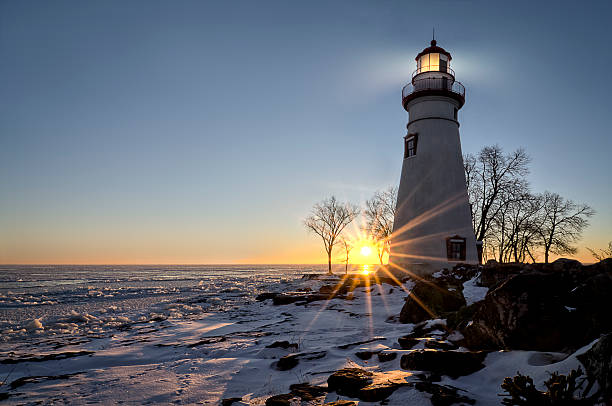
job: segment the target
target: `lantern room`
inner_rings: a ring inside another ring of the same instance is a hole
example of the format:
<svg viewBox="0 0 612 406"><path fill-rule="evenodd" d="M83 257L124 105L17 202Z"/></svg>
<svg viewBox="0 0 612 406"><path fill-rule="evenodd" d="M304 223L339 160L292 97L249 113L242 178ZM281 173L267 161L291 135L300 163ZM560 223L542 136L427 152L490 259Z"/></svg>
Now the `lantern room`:
<svg viewBox="0 0 612 406"><path fill-rule="evenodd" d="M454 73L450 67L451 55L447 51L442 48L437 46L435 40L432 40L430 47L426 48L416 56L417 69L413 74L413 78L419 75L429 73L440 72L449 75L454 79ZM429 77L433 75L425 75Z"/></svg>

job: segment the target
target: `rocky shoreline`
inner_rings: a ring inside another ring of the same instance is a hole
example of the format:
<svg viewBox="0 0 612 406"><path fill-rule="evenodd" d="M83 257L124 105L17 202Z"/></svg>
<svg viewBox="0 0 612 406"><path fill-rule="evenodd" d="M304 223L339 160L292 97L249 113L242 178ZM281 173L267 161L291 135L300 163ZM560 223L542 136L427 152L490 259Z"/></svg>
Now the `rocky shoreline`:
<svg viewBox="0 0 612 406"><path fill-rule="evenodd" d="M352 367L329 372L325 385L312 385L308 382L297 382L290 385L290 392L270 396L265 403L269 406L279 406L300 404L355 405L361 402L384 402L400 387L409 387L426 394L434 406L477 403L463 390L448 384L449 380L471 375L485 367L485 360L491 353L531 351L529 365L551 365L571 357L580 360L576 374L584 372L586 386L579 391L572 387L564 386L565 403L554 403L552 390L542 391L524 386L511 393L508 384L519 381L510 378L517 370L507 370L505 404L512 405L531 396L551 402L542 404L594 404L609 405L612 400L612 319L609 314L612 285L612 258L587 267L574 260L560 259L550 264L504 264L490 263L484 266L461 265L415 281L373 276L351 275L339 280L319 275L305 275L304 279L324 281L319 289L304 288L299 291L266 293L259 295L257 300L271 306L305 306L314 302L344 300L354 300L354 290L362 288L367 292L373 285L380 285L382 291L409 287L401 312L386 322L406 324L408 333L398 338L394 348L405 350L400 357L399 369L389 369L384 366L397 357L398 352L386 349L372 350L356 349L354 356L369 363L368 369ZM287 373L287 380L295 379L289 373L302 361L326 358L326 351L311 353L300 351L299 344L285 341L271 345L292 351L272 363L270 367ZM373 338L343 345L346 349L377 341ZM241 397L223 399L223 405L242 405Z"/></svg>

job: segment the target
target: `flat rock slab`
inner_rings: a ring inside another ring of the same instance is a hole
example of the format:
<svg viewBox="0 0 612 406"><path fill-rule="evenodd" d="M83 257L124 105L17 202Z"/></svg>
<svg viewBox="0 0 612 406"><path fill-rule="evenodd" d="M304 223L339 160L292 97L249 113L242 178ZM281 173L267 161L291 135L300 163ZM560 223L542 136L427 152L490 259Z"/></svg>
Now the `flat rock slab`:
<svg viewBox="0 0 612 406"><path fill-rule="evenodd" d="M463 404L461 405L469 404L471 405L475 403L475 400L463 395L458 394L459 390L451 386L434 384L429 382L417 382L414 387L419 391L428 393L432 395L430 400L433 406L448 406L458 404Z"/></svg>
<svg viewBox="0 0 612 406"><path fill-rule="evenodd" d="M486 356L486 352L470 352L448 351L424 350L416 350L404 355L403 355L400 362L401 368L408 370L428 371L454 378L461 376L469 375L485 367L483 363Z"/></svg>
<svg viewBox="0 0 612 406"><path fill-rule="evenodd" d="M358 368L346 368L338 371L331 375L328 379L328 387L330 391L334 391L340 394L357 398L364 401L370 402L374 402L383 400L390 396L394 391L400 387L408 384L406 378L412 375L406 372L397 370L383 373L374 373Z"/></svg>

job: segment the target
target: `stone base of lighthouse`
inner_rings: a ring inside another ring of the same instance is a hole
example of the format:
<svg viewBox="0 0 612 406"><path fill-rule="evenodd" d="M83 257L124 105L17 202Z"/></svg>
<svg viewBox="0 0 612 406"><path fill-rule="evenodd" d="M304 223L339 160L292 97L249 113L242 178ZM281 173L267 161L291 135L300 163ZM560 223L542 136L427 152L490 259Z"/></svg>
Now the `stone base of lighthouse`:
<svg viewBox="0 0 612 406"><path fill-rule="evenodd" d="M430 274L444 268L451 268L460 263L478 264L477 251L467 193L459 134L457 115L460 105L454 98L433 95L419 97L409 102L406 107L410 118L407 135L393 231L389 269L398 275L407 276L413 273L419 275Z"/></svg>

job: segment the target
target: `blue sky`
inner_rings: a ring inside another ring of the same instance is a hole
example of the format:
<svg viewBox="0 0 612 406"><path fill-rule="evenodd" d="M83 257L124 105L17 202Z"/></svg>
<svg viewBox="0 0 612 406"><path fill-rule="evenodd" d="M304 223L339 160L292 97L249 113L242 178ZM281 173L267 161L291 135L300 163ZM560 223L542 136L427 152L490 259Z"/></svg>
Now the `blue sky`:
<svg viewBox="0 0 612 406"><path fill-rule="evenodd" d="M463 152L476 152L484 145L498 144L508 151L523 146L532 157L530 180L534 191L550 190L594 207L597 211L581 245L603 247L612 237L610 99L612 92L609 17L612 13L611 2L359 2L244 2L158 1L53 2L3 1L0 5L0 263L217 263L240 262L325 262L318 241L303 228L302 221L312 204L330 195L355 202L365 200L376 190L399 182L407 114L401 107L400 92L415 68L414 56L428 45L434 25L439 45L451 52L457 79L467 87L466 104L459 114ZM578 258L590 258L583 249Z"/></svg>

